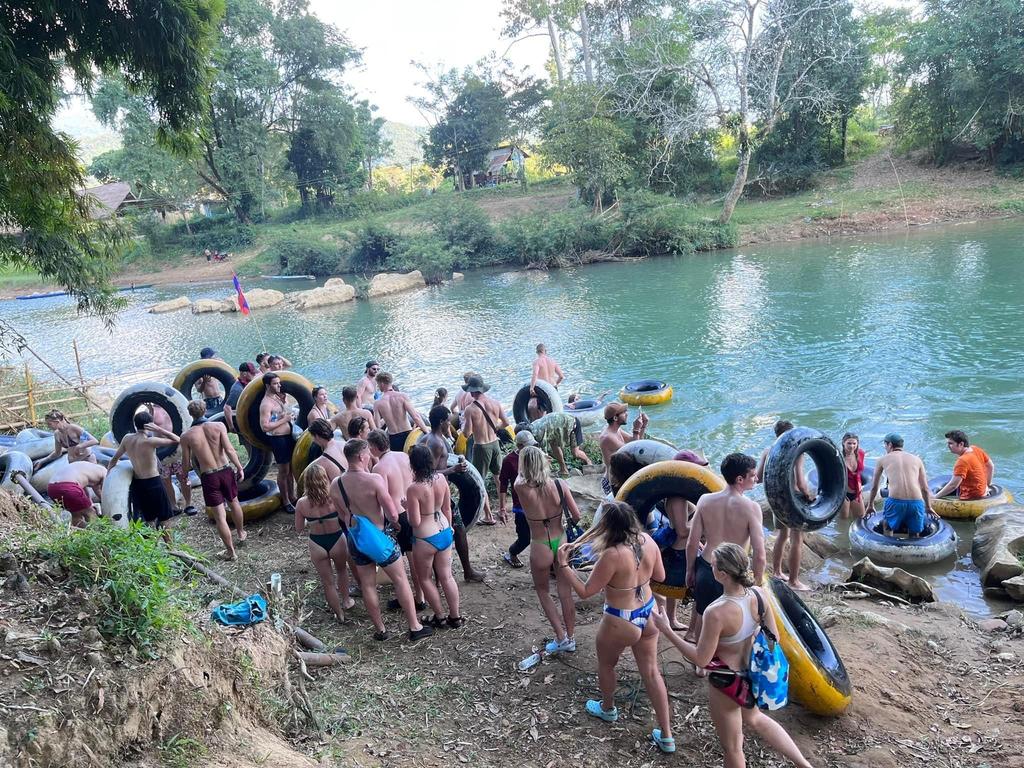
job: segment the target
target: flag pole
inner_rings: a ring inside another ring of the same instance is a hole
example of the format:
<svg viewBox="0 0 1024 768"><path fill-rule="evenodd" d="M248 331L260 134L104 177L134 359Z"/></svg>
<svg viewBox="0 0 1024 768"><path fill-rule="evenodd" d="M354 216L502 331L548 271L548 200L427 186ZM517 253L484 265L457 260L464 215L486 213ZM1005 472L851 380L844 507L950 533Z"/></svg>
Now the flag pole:
<svg viewBox="0 0 1024 768"><path fill-rule="evenodd" d="M245 298L237 273L232 273L232 282L237 294L237 302L239 309L244 316L251 317L259 337L263 352L269 352L262 334L260 327L250 306Z"/></svg>

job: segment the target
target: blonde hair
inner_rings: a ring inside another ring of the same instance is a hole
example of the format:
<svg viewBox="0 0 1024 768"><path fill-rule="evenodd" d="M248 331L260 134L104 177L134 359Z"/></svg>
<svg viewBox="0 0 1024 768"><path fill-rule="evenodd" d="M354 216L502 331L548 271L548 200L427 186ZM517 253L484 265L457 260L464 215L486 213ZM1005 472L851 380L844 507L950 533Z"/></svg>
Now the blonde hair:
<svg viewBox="0 0 1024 768"><path fill-rule="evenodd" d="M312 463L302 472L302 480L305 491L305 495L315 506L325 506L329 501L329 479L326 471L318 463Z"/></svg>
<svg viewBox="0 0 1024 768"><path fill-rule="evenodd" d="M519 452L519 477L523 479L526 485L537 488L544 487L550 478L548 456L539 448L535 446L527 446Z"/></svg>
<svg viewBox="0 0 1024 768"><path fill-rule="evenodd" d="M750 569L749 559L745 550L736 544L727 542L716 547L713 552L714 563L717 568L742 586L747 587L754 587L754 581Z"/></svg>

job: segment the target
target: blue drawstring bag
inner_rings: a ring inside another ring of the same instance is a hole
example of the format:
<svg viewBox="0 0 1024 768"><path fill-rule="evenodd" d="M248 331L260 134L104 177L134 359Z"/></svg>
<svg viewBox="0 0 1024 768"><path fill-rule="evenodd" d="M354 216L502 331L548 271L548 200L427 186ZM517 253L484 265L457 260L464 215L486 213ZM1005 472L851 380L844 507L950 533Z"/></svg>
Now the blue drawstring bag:
<svg viewBox="0 0 1024 768"><path fill-rule="evenodd" d="M266 601L260 594L254 594L236 603L219 605L211 611L212 619L225 626L247 626L264 621L267 616L267 606Z"/></svg>
<svg viewBox="0 0 1024 768"><path fill-rule="evenodd" d="M383 531L375 526L368 518L360 515L352 515L352 522L348 529L349 538L357 549L368 558L379 564L387 561L394 551L395 541Z"/></svg>
<svg viewBox="0 0 1024 768"><path fill-rule="evenodd" d="M764 622L764 603L760 594L755 588L754 592L758 605L760 629L754 639L749 664L749 677L756 704L761 709L770 711L780 709L788 703L788 690L789 664L784 652L777 639Z"/></svg>

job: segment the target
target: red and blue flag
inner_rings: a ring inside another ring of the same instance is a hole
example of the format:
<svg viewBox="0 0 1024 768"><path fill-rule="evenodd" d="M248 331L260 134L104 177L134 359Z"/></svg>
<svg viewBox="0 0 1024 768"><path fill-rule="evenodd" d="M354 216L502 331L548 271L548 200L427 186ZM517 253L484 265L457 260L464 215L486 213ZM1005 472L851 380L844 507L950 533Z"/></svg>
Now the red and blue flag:
<svg viewBox="0 0 1024 768"><path fill-rule="evenodd" d="M237 294L237 300L240 311L243 315L248 316L251 311L244 294L237 274L233 274L233 284Z"/></svg>

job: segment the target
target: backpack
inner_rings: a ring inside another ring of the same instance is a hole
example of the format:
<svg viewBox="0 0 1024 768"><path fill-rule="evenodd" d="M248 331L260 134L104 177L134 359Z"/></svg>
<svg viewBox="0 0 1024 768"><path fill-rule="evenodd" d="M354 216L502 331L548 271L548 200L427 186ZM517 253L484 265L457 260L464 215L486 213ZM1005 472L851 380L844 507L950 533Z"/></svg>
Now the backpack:
<svg viewBox="0 0 1024 768"><path fill-rule="evenodd" d="M756 704L761 710L777 710L785 706L788 701L789 664L784 652L777 639L764 622L765 606L760 594L755 588L754 592L758 605L758 618L760 629L754 639L749 664L749 677Z"/></svg>

